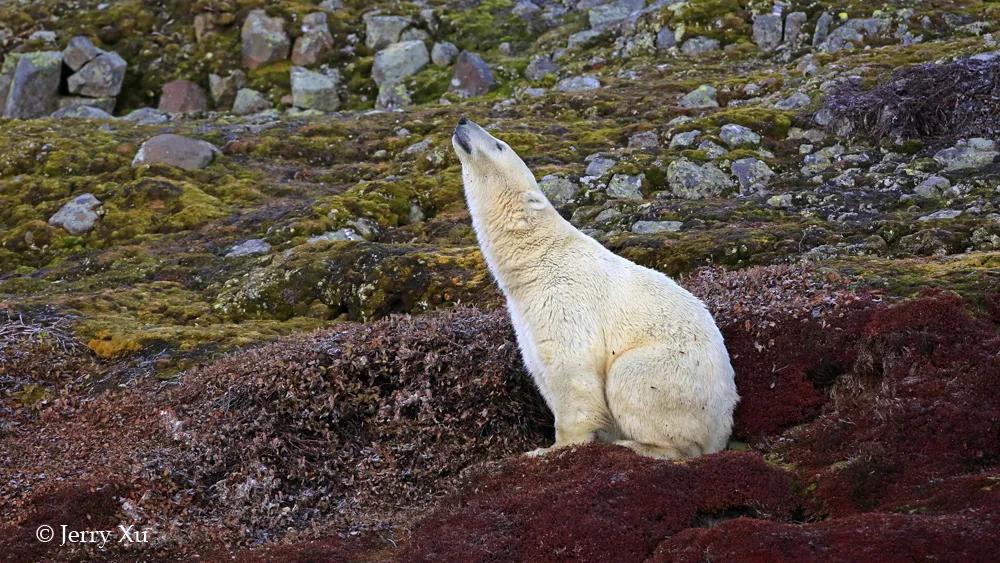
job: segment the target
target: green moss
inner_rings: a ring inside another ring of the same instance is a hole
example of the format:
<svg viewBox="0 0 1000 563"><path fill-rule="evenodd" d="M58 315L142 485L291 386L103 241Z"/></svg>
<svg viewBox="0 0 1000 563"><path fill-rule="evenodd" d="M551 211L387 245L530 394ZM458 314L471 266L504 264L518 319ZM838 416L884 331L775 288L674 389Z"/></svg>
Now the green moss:
<svg viewBox="0 0 1000 563"><path fill-rule="evenodd" d="M405 83L414 103L419 104L435 102L448 91L452 74L452 70L448 68L442 68L435 65L429 65L420 72L406 79Z"/></svg>
<svg viewBox="0 0 1000 563"><path fill-rule="evenodd" d="M495 49L501 42L509 42L516 48L521 48L531 43L532 35L526 23L520 18L511 15L510 10L515 3L511 0L484 0L474 7L464 10L449 10L440 14L443 34L451 39L459 48L482 53L485 45Z"/></svg>
<svg viewBox="0 0 1000 563"><path fill-rule="evenodd" d="M702 118L696 119L677 127L678 133L697 129L709 134L715 134L724 124L735 123L752 129L758 133L776 139L784 139L792 123L792 112L778 110L761 106L743 106L745 107L728 108L722 109Z"/></svg>
<svg viewBox="0 0 1000 563"><path fill-rule="evenodd" d="M151 233L166 233L190 229L227 214L228 206L216 197L206 193L194 184L171 180L159 176L140 179L116 191L104 200L104 215L95 229L97 241L132 239L139 235Z"/></svg>

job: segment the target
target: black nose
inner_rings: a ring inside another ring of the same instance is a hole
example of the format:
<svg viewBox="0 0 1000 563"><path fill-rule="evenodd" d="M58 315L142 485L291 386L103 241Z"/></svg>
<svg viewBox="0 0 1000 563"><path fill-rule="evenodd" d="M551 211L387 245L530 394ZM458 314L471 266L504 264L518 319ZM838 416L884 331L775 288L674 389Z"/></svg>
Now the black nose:
<svg viewBox="0 0 1000 563"><path fill-rule="evenodd" d="M465 125L468 123L468 119L467 118L463 116L463 118L462 116L458 122L458 125Z"/></svg>

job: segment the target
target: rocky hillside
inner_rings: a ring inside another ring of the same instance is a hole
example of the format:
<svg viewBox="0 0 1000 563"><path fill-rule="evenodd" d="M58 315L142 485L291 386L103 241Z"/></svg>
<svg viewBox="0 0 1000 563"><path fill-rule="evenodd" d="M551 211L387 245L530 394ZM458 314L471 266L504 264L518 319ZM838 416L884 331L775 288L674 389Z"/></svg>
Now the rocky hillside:
<svg viewBox="0 0 1000 563"><path fill-rule="evenodd" d="M239 560L829 560L989 560L1000 547L1000 372L1000 3L976 1L899 2L699 0L168 1L21 0L0 5L0 546L17 560L235 558ZM593 446L534 461L516 455L551 441L549 415L522 368L508 321L472 234L450 136L461 115L477 120L519 152L562 214L613 252L676 277L708 303L728 339L741 396L732 451L681 464L650 461L610 447ZM61 546L36 541L37 526L113 527L124 523L150 530L150 544Z"/></svg>

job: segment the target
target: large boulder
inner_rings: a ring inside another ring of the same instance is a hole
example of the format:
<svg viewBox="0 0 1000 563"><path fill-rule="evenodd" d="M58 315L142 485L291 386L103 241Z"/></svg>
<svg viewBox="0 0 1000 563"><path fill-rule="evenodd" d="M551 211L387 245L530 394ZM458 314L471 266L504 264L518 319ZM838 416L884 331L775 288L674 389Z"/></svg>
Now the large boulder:
<svg viewBox="0 0 1000 563"><path fill-rule="evenodd" d="M774 174L773 170L764 162L755 158L749 157L733 161L731 166L731 170L736 177L739 184L741 193L747 194L764 191Z"/></svg>
<svg viewBox="0 0 1000 563"><path fill-rule="evenodd" d="M410 19L402 16L371 14L365 14L363 18L366 28L366 46L372 50L379 50L399 41L403 31L412 23Z"/></svg>
<svg viewBox="0 0 1000 563"><path fill-rule="evenodd" d="M102 53L86 36L76 36L71 39L63 51L63 62L73 71L79 71L84 65L92 60Z"/></svg>
<svg viewBox="0 0 1000 563"><path fill-rule="evenodd" d="M86 63L80 70L68 78L68 88L71 93L92 97L113 97L119 95L124 80L127 64L123 58L114 52L105 52Z"/></svg>
<svg viewBox="0 0 1000 563"><path fill-rule="evenodd" d="M588 12L588 19L591 29L597 31L602 31L625 22L631 16L645 7L645 0L617 0L606 3L592 7Z"/></svg>
<svg viewBox="0 0 1000 563"><path fill-rule="evenodd" d="M252 89L242 88L237 93L232 109L232 113L239 115L245 115L252 114L271 109L272 105L268 99L260 92Z"/></svg>
<svg viewBox="0 0 1000 563"><path fill-rule="evenodd" d="M680 98L679 103L680 107L689 109L712 108L720 107L717 98L717 89L710 85L704 84Z"/></svg>
<svg viewBox="0 0 1000 563"><path fill-rule="evenodd" d="M464 50L458 57L454 69L454 73L451 83L451 90L463 97L471 97L485 94L495 88L497 84L491 70L487 64L479 55Z"/></svg>
<svg viewBox="0 0 1000 563"><path fill-rule="evenodd" d="M333 49L333 38L329 30L326 13L321 12L313 12L304 17L301 25L302 35L296 39L292 52L291 59L293 64L303 66L315 64L328 54Z"/></svg>
<svg viewBox="0 0 1000 563"><path fill-rule="evenodd" d="M960 140L955 146L941 150L934 155L934 159L948 171L967 170L979 169L993 163L1000 154L996 142L990 139L980 138L973 138L966 140Z"/></svg>
<svg viewBox="0 0 1000 563"><path fill-rule="evenodd" d="M14 68L4 106L3 117L27 119L49 115L58 108L58 92L62 68L62 57L59 51L46 51L7 56L14 60Z"/></svg>
<svg viewBox="0 0 1000 563"><path fill-rule="evenodd" d="M92 230L99 217L97 210L102 204L92 193L87 193L77 196L62 206L48 221L50 225L62 228L72 235L82 235Z"/></svg>
<svg viewBox="0 0 1000 563"><path fill-rule="evenodd" d="M753 17L752 37L754 42L762 51L767 52L774 50L781 44L783 32L782 19L781 14L760 14Z"/></svg>
<svg viewBox="0 0 1000 563"><path fill-rule="evenodd" d="M667 170L667 181L674 195L686 199L698 199L717 196L727 189L732 187L733 183L729 176L710 163L699 165L685 158L672 161Z"/></svg>
<svg viewBox="0 0 1000 563"><path fill-rule="evenodd" d="M323 111L336 111L340 106L338 91L340 76L336 71L326 74L310 71L304 68L296 66L291 69L292 102L295 107L306 109L313 109Z"/></svg>
<svg viewBox="0 0 1000 563"><path fill-rule="evenodd" d="M204 168L210 164L218 150L215 146L205 141L190 138L174 134L163 134L152 137L142 144L132 163L132 168L149 164L166 164L188 170L194 170Z"/></svg>
<svg viewBox="0 0 1000 563"><path fill-rule="evenodd" d="M556 89L561 92L571 93L587 91L597 89L601 87L601 82L596 76L588 74L564 78L556 84Z"/></svg>
<svg viewBox="0 0 1000 563"><path fill-rule="evenodd" d="M372 69L372 76L377 85L398 83L407 77L417 72L429 63L430 57L424 42L415 40L395 43L376 53Z"/></svg>
<svg viewBox="0 0 1000 563"><path fill-rule="evenodd" d="M208 104L205 92L199 85L187 80L175 80L165 84L160 98L158 109L163 112L176 113L187 113L203 111L207 110Z"/></svg>
<svg viewBox="0 0 1000 563"><path fill-rule="evenodd" d="M242 63L247 68L253 70L269 63L287 59L291 44L285 29L285 19L278 17L269 17L263 9L255 9L248 15L241 30L242 50Z"/></svg>

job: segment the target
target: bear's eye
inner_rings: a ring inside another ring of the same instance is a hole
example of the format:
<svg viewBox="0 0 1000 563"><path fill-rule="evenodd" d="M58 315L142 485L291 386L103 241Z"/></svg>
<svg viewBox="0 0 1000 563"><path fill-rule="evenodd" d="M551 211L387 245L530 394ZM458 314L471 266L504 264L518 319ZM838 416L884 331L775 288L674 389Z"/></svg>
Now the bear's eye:
<svg viewBox="0 0 1000 563"><path fill-rule="evenodd" d="M496 145L497 149L502 152L504 149L503 145L502 145L498 142Z"/></svg>

